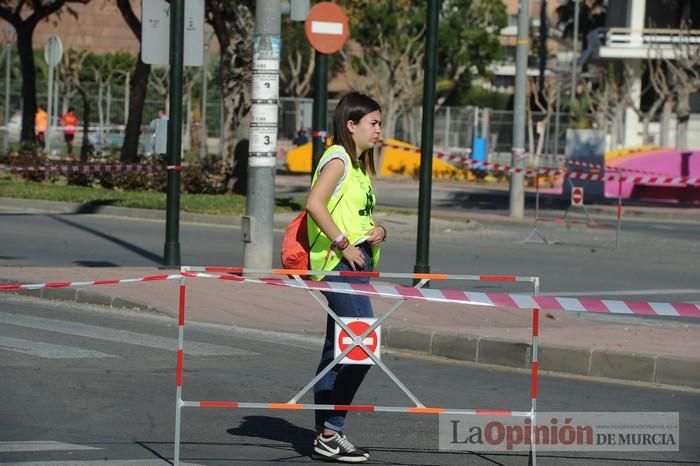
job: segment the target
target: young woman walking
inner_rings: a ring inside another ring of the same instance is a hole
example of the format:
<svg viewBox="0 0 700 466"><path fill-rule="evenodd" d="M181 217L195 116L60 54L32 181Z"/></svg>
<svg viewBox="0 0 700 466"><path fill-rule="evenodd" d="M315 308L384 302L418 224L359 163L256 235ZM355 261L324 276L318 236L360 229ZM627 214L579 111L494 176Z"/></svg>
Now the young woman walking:
<svg viewBox="0 0 700 466"><path fill-rule="evenodd" d="M342 98L336 107L333 123L333 144L323 153L313 178L311 190L307 199L309 244L313 244L310 254L310 269L328 271L335 270L370 271L377 266L380 255L380 245L386 238L386 229L375 221L373 213L376 202L371 180L375 173L374 150L381 131L381 109L377 102L365 95L353 92ZM346 411L317 410L315 414L317 436L315 440L313 457L319 459L355 463L368 461L369 454L353 445L344 435ZM350 405L370 366L338 364L322 377L314 387L315 404ZM323 292L330 308L340 317L374 317L369 296ZM334 359L335 321L328 315L325 340L317 375ZM369 283L368 277L317 276L312 279L352 283Z"/></svg>

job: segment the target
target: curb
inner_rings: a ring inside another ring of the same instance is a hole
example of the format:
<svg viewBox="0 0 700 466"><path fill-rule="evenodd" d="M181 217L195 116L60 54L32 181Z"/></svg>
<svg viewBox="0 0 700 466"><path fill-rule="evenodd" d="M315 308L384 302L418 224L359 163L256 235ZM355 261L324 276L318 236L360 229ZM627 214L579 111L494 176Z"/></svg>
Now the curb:
<svg viewBox="0 0 700 466"><path fill-rule="evenodd" d="M47 210L51 212L69 214L96 214L121 217L165 221L167 213L163 210L117 207L96 203L76 203L18 198L0 197L0 205L22 208ZM479 224L510 225L531 225L534 219L533 214L520 218L516 218L493 213L474 211L454 212L434 207L431 215L434 220L456 224L457 228L471 230L477 228ZM696 214L688 210L672 211L645 211L637 209L633 206L624 206L623 221L658 221L692 223L700 223L700 213ZM232 226L237 227L241 224L241 216L231 216L189 213L180 211L181 222ZM587 206L589 213L599 216L598 220L610 221L616 219L614 210L605 206ZM289 223L299 212L275 213L273 227L283 231ZM413 214L385 214L391 216L417 216L417 211ZM562 215L564 211L551 211Z"/></svg>
<svg viewBox="0 0 700 466"><path fill-rule="evenodd" d="M683 357L569 347L544 344L540 343L538 347L538 365L540 370L569 375L598 377L629 382L639 382L669 385L700 389L700 360ZM413 351L456 360L524 369L531 369L532 350L530 344L518 341L441 331L432 331L420 328L384 326L382 330L382 341L388 348Z"/></svg>

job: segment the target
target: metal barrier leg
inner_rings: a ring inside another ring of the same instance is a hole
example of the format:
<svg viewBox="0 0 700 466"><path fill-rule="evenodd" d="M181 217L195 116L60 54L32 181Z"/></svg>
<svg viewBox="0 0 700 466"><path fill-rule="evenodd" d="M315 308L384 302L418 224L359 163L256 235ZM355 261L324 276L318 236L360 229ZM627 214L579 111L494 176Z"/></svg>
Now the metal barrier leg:
<svg viewBox="0 0 700 466"><path fill-rule="evenodd" d="M176 404L175 427L174 450L174 465L179 466L180 462L181 426L181 414L183 405L182 396L182 391L184 347L185 300L186 280L184 276L180 279L179 294L179 308L178 331L177 366L176 373Z"/></svg>
<svg viewBox="0 0 700 466"><path fill-rule="evenodd" d="M538 348L539 326L539 308L533 308L532 333L532 355L531 378L531 405L530 428L530 452L528 465L536 466L536 406L538 386Z"/></svg>

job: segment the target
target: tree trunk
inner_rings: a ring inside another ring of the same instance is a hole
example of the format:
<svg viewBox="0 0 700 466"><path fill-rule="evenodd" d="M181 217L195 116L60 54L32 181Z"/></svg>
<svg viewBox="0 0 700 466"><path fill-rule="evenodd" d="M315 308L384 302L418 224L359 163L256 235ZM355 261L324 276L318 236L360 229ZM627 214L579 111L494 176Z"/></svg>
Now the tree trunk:
<svg viewBox="0 0 700 466"><path fill-rule="evenodd" d="M678 93L678 99L676 109L677 118L676 137L676 148L683 150L688 149L687 140L688 125L690 117L690 93L684 89L684 90Z"/></svg>
<svg viewBox="0 0 700 466"><path fill-rule="evenodd" d="M667 99L664 103L663 108L661 119L660 130L660 136L659 145L665 148L671 147L669 138L670 132L670 121L672 110L673 105L671 99Z"/></svg>
<svg viewBox="0 0 700 466"><path fill-rule="evenodd" d="M33 27L24 26L16 28L17 34L17 44L20 61L22 80L22 85L21 89L23 109L22 118L21 143L24 145L32 145L36 144L35 124L35 115L37 110L36 87L36 74L32 43Z"/></svg>
<svg viewBox="0 0 700 466"><path fill-rule="evenodd" d="M129 104L128 117L125 132L125 137L120 156L120 161L126 163L134 163L138 161L138 148L139 140L143 118L143 111L151 65L145 63L139 58L134 69L133 75L130 80Z"/></svg>
<svg viewBox="0 0 700 466"><path fill-rule="evenodd" d="M89 97L82 85L75 85L82 98L83 102L83 136L80 157L80 163L87 163L91 150L91 144L89 140L89 132L90 112Z"/></svg>

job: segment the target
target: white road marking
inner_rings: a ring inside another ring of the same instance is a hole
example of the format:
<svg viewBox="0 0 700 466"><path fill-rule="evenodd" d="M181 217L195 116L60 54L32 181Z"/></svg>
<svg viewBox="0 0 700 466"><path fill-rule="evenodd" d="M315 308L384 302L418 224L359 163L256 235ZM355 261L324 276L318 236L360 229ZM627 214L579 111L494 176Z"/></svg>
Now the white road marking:
<svg viewBox="0 0 700 466"><path fill-rule="evenodd" d="M0 350L12 351L39 357L51 359L66 359L89 358L111 358L117 356L97 351L90 350L69 346L45 343L9 337L0 336Z"/></svg>
<svg viewBox="0 0 700 466"><path fill-rule="evenodd" d="M99 450L102 448L52 441L38 441L0 442L0 453L17 452L51 451L76 450Z"/></svg>
<svg viewBox="0 0 700 466"><path fill-rule="evenodd" d="M52 461L0 463L0 466L161 466L172 466L171 462L158 459L149 459L145 460L111 460L79 461L72 460L68 461ZM203 466L198 464L180 462L181 465L186 466Z"/></svg>
<svg viewBox="0 0 700 466"><path fill-rule="evenodd" d="M148 347L162 350L175 351L178 345L178 340L174 338L169 338L133 332L74 322L35 317L18 314L0 312L0 323L83 337ZM185 353L190 356L230 356L257 355L257 353L230 347L196 342L185 340Z"/></svg>
<svg viewBox="0 0 700 466"><path fill-rule="evenodd" d="M649 290L610 290L588 291L554 291L539 294L543 296L550 296L563 297L570 296L574 297L581 296L622 296L626 295L633 296L673 295L696 294L700 294L700 289L653 289Z"/></svg>

